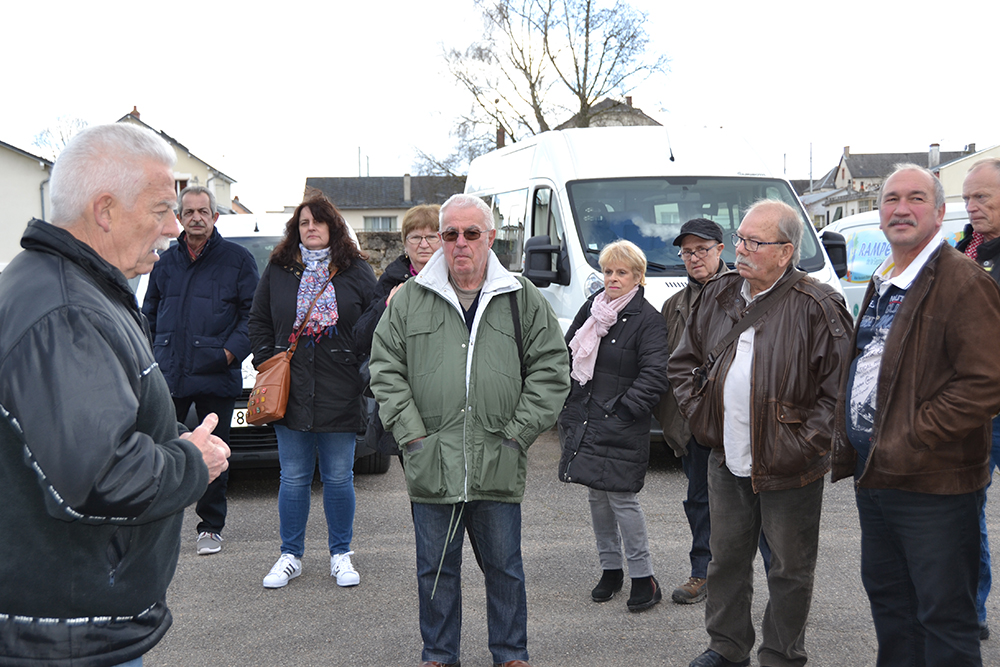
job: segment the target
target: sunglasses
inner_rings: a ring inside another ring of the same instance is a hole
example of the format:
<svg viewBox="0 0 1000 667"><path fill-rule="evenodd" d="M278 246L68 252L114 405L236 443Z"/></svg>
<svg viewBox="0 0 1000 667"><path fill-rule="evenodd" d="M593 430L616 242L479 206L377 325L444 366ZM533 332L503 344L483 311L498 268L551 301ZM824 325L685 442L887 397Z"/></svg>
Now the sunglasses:
<svg viewBox="0 0 1000 667"><path fill-rule="evenodd" d="M442 240L448 243L453 243L457 241L460 232L454 229L450 229L440 233ZM484 232L478 229L471 228L465 230L461 233L467 241L477 241Z"/></svg>

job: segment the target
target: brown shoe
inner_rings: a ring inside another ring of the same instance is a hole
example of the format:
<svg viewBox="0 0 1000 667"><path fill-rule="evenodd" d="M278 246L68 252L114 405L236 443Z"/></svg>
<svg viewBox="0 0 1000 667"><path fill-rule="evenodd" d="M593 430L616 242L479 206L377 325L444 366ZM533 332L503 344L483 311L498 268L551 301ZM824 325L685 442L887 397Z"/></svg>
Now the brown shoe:
<svg viewBox="0 0 1000 667"><path fill-rule="evenodd" d="M692 604L700 602L706 598L707 594L707 589L706 587L707 579L704 578L690 577L688 581L674 590L671 597L674 602L680 604Z"/></svg>
<svg viewBox="0 0 1000 667"><path fill-rule="evenodd" d="M420 667L461 667L460 661L453 663L444 663L437 661L424 661L420 663Z"/></svg>
<svg viewBox="0 0 1000 667"><path fill-rule="evenodd" d="M521 660L513 660L502 663L494 663L494 667L531 667L529 663L525 661Z"/></svg>

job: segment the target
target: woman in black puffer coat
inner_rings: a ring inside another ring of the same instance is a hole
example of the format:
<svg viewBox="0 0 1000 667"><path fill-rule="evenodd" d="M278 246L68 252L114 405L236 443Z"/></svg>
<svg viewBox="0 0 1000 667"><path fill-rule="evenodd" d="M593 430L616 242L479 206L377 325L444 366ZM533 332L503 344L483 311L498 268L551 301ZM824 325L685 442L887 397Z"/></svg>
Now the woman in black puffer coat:
<svg viewBox="0 0 1000 667"><path fill-rule="evenodd" d="M627 606L632 612L649 608L661 600L662 593L653 573L644 516L636 495L643 487L649 456L650 413L669 386L665 371L669 355L665 322L659 312L644 299L645 257L640 249L629 241L619 241L606 246L598 259L604 273L605 289L592 297L580 310L566 336L573 362L571 391L558 420L562 452L559 468L560 480L588 485L591 514L603 575L591 596L595 602L609 601L623 586L622 543L633 588Z"/></svg>

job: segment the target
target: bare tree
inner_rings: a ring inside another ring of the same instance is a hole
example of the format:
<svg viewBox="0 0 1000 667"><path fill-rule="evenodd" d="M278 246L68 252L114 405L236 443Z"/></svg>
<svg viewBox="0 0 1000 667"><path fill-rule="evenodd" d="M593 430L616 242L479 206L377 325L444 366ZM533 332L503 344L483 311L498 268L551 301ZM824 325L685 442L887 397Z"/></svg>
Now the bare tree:
<svg viewBox="0 0 1000 667"><path fill-rule="evenodd" d="M596 0L475 0L483 15L485 36L463 51L453 49L445 55L451 74L473 95L473 111L458 122L500 127L513 142L524 136L549 130L552 125L548 119L559 113L576 113L579 126L589 126L594 104L610 94L624 95L651 75L666 70L667 57L646 54L650 39L644 28L648 15L633 8L623 0L615 0L614 6L600 6Z"/></svg>
<svg viewBox="0 0 1000 667"><path fill-rule="evenodd" d="M80 118L67 116L60 116L53 127L48 128L37 134L32 142L42 153L42 157L54 161L70 140L79 132L87 127L88 123Z"/></svg>

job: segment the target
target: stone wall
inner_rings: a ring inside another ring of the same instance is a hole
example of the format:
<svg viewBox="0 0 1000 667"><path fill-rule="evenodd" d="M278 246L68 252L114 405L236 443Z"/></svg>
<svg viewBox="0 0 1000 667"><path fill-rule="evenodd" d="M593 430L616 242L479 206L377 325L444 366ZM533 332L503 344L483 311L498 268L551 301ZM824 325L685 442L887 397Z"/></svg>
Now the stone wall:
<svg viewBox="0 0 1000 667"><path fill-rule="evenodd" d="M369 255L368 261L377 276L381 276L385 268L404 252L404 245L399 231L393 232L357 232L358 239L362 249Z"/></svg>

